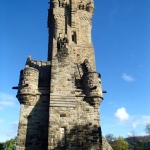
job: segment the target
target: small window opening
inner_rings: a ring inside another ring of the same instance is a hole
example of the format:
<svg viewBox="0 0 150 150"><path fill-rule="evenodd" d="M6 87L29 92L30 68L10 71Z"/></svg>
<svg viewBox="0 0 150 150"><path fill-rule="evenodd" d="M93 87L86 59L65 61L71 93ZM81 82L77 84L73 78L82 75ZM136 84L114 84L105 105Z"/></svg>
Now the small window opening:
<svg viewBox="0 0 150 150"><path fill-rule="evenodd" d="M76 38L76 32L73 32L72 35L72 41L75 43L77 43Z"/></svg>
<svg viewBox="0 0 150 150"><path fill-rule="evenodd" d="M66 117L66 114L60 114L60 117Z"/></svg>
<svg viewBox="0 0 150 150"><path fill-rule="evenodd" d="M61 140L60 144L61 142L61 147L64 147L65 145L65 128L60 128L60 142Z"/></svg>

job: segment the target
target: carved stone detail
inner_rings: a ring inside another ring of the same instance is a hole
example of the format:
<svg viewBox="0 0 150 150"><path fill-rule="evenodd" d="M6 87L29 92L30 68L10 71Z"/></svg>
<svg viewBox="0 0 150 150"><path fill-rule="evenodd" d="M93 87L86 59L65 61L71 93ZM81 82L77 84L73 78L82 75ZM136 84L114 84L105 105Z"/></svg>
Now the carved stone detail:
<svg viewBox="0 0 150 150"><path fill-rule="evenodd" d="M61 7L65 8L67 5L67 0L59 0L59 7Z"/></svg>
<svg viewBox="0 0 150 150"><path fill-rule="evenodd" d="M63 58L68 56L69 55L68 50L66 47L66 46L63 45L60 49L57 54L57 56L59 59L59 60Z"/></svg>
<svg viewBox="0 0 150 150"><path fill-rule="evenodd" d="M67 43L69 42L67 36L65 34L63 37L61 33L60 33L58 38L57 41L57 45L58 51L63 48L66 48Z"/></svg>
<svg viewBox="0 0 150 150"><path fill-rule="evenodd" d="M92 69L88 60L86 59L85 58L84 62L87 72L92 72Z"/></svg>
<svg viewBox="0 0 150 150"><path fill-rule="evenodd" d="M52 0L51 3L52 3L54 8L57 8L59 3L58 0Z"/></svg>
<svg viewBox="0 0 150 150"><path fill-rule="evenodd" d="M78 4L78 9L83 10L85 10L86 6L85 1L80 1Z"/></svg>

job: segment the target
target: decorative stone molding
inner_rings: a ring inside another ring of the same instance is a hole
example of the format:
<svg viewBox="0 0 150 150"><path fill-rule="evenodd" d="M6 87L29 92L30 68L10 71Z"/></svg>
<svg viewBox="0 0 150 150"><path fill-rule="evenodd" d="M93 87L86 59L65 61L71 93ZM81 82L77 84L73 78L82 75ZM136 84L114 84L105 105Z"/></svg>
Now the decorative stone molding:
<svg viewBox="0 0 150 150"><path fill-rule="evenodd" d="M59 0L59 7L61 7L65 8L67 5L67 0Z"/></svg>
<svg viewBox="0 0 150 150"><path fill-rule="evenodd" d="M86 6L85 8L85 2L81 1L78 3L78 9L81 10L85 10Z"/></svg>

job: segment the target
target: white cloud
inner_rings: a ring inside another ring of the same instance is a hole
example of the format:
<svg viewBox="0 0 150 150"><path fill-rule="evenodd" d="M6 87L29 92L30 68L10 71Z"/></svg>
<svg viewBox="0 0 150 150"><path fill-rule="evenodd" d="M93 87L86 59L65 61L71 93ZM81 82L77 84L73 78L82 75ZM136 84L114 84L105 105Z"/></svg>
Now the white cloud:
<svg viewBox="0 0 150 150"><path fill-rule="evenodd" d="M11 125L18 125L18 121L14 121L16 122L11 122Z"/></svg>
<svg viewBox="0 0 150 150"><path fill-rule="evenodd" d="M0 140L1 142L5 142L5 141L15 137L17 134L17 132L15 131L0 131L0 136L1 134Z"/></svg>
<svg viewBox="0 0 150 150"><path fill-rule="evenodd" d="M14 102L6 101L0 101L0 105L3 106L13 106L14 104Z"/></svg>
<svg viewBox="0 0 150 150"><path fill-rule="evenodd" d="M10 101L15 100L15 97L9 94L0 92L0 100L6 101Z"/></svg>
<svg viewBox="0 0 150 150"><path fill-rule="evenodd" d="M138 136L147 136L148 134L144 132L138 133L139 134L130 132L126 135L129 137Z"/></svg>
<svg viewBox="0 0 150 150"><path fill-rule="evenodd" d="M126 135L129 137L135 136L133 134L133 133L130 132Z"/></svg>
<svg viewBox="0 0 150 150"><path fill-rule="evenodd" d="M0 128L0 136L1 134L0 139L1 142L5 142L5 141L15 137L17 135L18 125L18 121L14 121L16 122L10 122L9 124L9 128L5 128L3 124L3 126L4 127Z"/></svg>
<svg viewBox="0 0 150 150"><path fill-rule="evenodd" d="M147 136L148 134L144 132L139 134L141 135L139 136Z"/></svg>
<svg viewBox="0 0 150 150"><path fill-rule="evenodd" d="M130 116L130 118L127 122L126 121L124 125L128 126L129 129L130 127L131 131L133 128L133 132L135 129L137 133L136 134L132 132L130 132L126 135L131 136L143 136L147 135L145 131L144 133L145 127L145 125L148 123L150 123L150 116L148 116L142 115L144 116L140 115L138 116Z"/></svg>
<svg viewBox="0 0 150 150"><path fill-rule="evenodd" d="M150 116L144 116L146 115L142 116L142 120L144 124L150 123Z"/></svg>
<svg viewBox="0 0 150 150"><path fill-rule="evenodd" d="M120 129L121 127L123 131L127 130L126 135L131 136L142 136L146 135L145 131L145 127L147 123L150 123L150 116L146 115L134 115L134 116L130 114L131 115L129 115L124 107L117 109L115 113L114 114L115 117L119 119L118 120L115 124L111 123L113 124L106 124L107 127L111 127L115 128L113 127ZM107 119L107 121L112 122L114 121L113 118L107 118L102 116L103 119L101 120ZM129 131L134 131L132 132ZM135 131L136 133L133 132Z"/></svg>
<svg viewBox="0 0 150 150"><path fill-rule="evenodd" d="M17 132L13 131L9 132L7 132L6 135L9 139L14 138L17 134Z"/></svg>
<svg viewBox="0 0 150 150"><path fill-rule="evenodd" d="M127 82L132 82L136 80L131 76L124 73L122 76L123 79Z"/></svg>
<svg viewBox="0 0 150 150"><path fill-rule="evenodd" d="M146 116L145 115L141 116L135 116L131 117L132 125L134 129L138 128L136 127L141 125L144 126L148 123L150 123L150 116Z"/></svg>
<svg viewBox="0 0 150 150"><path fill-rule="evenodd" d="M9 94L0 92L0 110L2 110L6 107L9 107L14 105L15 103L15 97Z"/></svg>
<svg viewBox="0 0 150 150"><path fill-rule="evenodd" d="M107 103L113 107L118 107L118 105L113 102L111 102Z"/></svg>
<svg viewBox="0 0 150 150"><path fill-rule="evenodd" d="M129 115L126 111L127 110L123 107L119 109L118 109L115 114L115 115L120 121L124 121L128 120L130 116Z"/></svg>
<svg viewBox="0 0 150 150"><path fill-rule="evenodd" d="M133 124L132 124L134 129L136 129L137 125L136 121L135 123L134 121Z"/></svg>

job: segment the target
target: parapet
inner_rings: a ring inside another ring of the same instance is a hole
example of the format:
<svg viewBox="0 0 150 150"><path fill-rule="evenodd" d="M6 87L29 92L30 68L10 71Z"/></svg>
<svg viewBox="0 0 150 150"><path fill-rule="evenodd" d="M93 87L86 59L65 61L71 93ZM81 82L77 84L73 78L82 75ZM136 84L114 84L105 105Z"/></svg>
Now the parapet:
<svg viewBox="0 0 150 150"><path fill-rule="evenodd" d="M27 66L37 69L39 72L39 79L38 86L41 87L49 87L50 85L50 70L51 62L49 61L42 61L32 60L31 56L30 56L27 58L26 65Z"/></svg>

